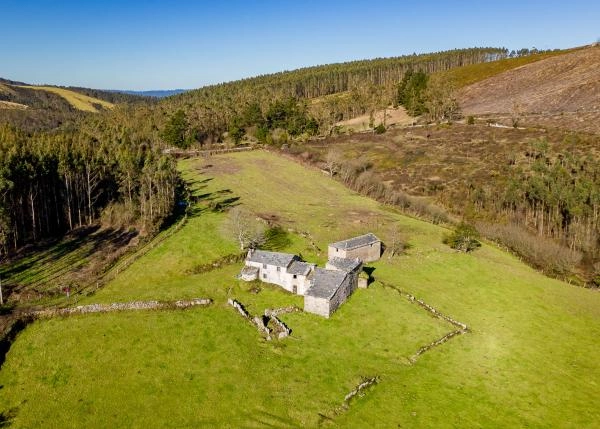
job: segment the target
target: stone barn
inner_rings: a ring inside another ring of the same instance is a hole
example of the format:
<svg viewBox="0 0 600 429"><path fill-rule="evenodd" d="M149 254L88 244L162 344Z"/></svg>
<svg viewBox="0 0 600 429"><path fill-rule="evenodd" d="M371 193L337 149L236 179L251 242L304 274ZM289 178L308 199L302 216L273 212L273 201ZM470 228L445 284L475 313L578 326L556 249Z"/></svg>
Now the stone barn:
<svg viewBox="0 0 600 429"><path fill-rule="evenodd" d="M311 284L304 297L304 311L319 315L328 318L356 289L358 276L354 276L350 273L339 270L332 270L316 268Z"/></svg>
<svg viewBox="0 0 600 429"><path fill-rule="evenodd" d="M371 262L380 259L382 250L381 241L372 233L367 234L345 240L328 245L328 257L330 260L335 257L339 258L352 259L358 258L364 262Z"/></svg>

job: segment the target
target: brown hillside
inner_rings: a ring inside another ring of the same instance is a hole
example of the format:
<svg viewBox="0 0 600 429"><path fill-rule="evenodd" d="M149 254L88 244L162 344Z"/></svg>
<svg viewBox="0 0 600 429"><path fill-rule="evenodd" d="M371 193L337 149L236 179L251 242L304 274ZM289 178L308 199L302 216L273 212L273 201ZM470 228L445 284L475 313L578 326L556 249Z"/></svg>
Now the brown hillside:
<svg viewBox="0 0 600 429"><path fill-rule="evenodd" d="M528 117L528 121L550 125L557 119L556 114L562 114L574 119L567 124L560 120L562 126L590 131L599 131L590 129L577 119L582 115L587 117L592 114L591 120L600 117L600 47L591 47L567 54L549 58L508 71L466 87L459 93L459 99L463 112L467 115L480 115L504 113ZM577 116L571 113L578 112Z"/></svg>

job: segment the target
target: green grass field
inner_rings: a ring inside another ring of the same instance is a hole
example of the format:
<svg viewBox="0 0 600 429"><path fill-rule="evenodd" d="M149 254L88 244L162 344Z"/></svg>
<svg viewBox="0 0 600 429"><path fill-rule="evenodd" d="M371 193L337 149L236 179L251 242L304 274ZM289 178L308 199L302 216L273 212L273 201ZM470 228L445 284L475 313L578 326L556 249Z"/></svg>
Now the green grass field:
<svg viewBox="0 0 600 429"><path fill-rule="evenodd" d="M0 412L17 427L320 427L600 427L600 364L597 357L600 332L600 294L546 278L497 248L486 245L472 255L456 254L440 242L444 229L403 215L350 191L322 174L265 151L183 160L179 166L200 200L186 225L138 260L85 303L211 296L215 304L205 309L88 315L37 322L27 328L13 345L0 374ZM225 302L229 296L241 300L253 315L281 305L302 305L302 299L263 283L258 294L251 291L253 285L235 280L240 264L226 266L201 274L193 274L193 268L237 251L236 245L221 232L226 213L211 212L208 202L234 198L260 216L274 218L290 235L289 251L301 253L308 261L325 262L327 242L371 230L385 239L396 224L412 245L407 254L373 263L375 282L369 289L357 291L329 320L301 312L281 316L294 331L287 340L267 342ZM391 284L424 300L442 312L469 325L470 331L424 354L412 365L408 359L418 348L455 329L449 324L431 315L381 283ZM343 397L365 377L380 376L380 383L342 409Z"/></svg>

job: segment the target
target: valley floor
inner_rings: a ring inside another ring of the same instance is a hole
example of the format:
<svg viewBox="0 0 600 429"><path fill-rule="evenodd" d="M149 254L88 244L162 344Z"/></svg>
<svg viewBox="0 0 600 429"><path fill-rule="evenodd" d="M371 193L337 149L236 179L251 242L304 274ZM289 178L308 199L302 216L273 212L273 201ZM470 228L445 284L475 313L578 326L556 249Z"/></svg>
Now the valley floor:
<svg viewBox="0 0 600 429"><path fill-rule="evenodd" d="M8 354L0 375L0 414L15 427L320 427L600 427L600 365L597 357L600 328L600 294L547 278L489 244L472 254L459 254L440 243L445 229L413 219L352 192L320 173L268 152L256 151L180 161L180 168L197 200L186 224L131 265L106 286L84 300L83 304L210 297L214 303L206 308L80 315L35 322L21 333ZM411 245L406 254L372 263L375 281L367 290L358 290L329 320L299 312L279 316L293 331L285 340L267 341L226 303L229 297L242 301L253 316L262 314L265 309L302 304L302 299L274 286L241 282L236 278L242 263L210 264L240 251L223 231L227 213L212 208L240 204L288 231L280 249L301 254L307 261L325 263L328 243L370 230L388 242L396 225ZM421 299L443 313L469 326L469 331L411 360L416 351L457 328L401 295L398 289ZM379 382L345 405L344 397L363 380L378 376Z"/></svg>

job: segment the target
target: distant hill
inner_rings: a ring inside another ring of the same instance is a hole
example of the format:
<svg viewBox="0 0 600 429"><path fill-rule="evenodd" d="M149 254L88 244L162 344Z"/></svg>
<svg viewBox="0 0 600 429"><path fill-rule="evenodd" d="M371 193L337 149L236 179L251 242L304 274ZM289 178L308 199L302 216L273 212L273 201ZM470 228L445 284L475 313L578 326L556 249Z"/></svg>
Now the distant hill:
<svg viewBox="0 0 600 429"><path fill-rule="evenodd" d="M169 90L148 90L144 91L122 90L107 90L110 92L141 96L146 97L162 98L183 93L189 91L189 89L173 89Z"/></svg>
<svg viewBox="0 0 600 429"><path fill-rule="evenodd" d="M39 98L39 92L37 95L27 90L42 91L58 95L68 102L71 106L78 110L92 112L96 112L103 109L111 109L114 104L124 103L145 102L150 101L150 98L139 94L87 88L70 86L66 87L62 86L48 85L33 85L28 83L0 78L0 101L12 102L36 108L46 108L46 102L42 107L36 98Z"/></svg>
<svg viewBox="0 0 600 429"><path fill-rule="evenodd" d="M157 98L79 87L63 87L48 85L33 85L23 82L0 78L0 123L9 123L23 130L29 131L46 130L75 123L81 115L97 113L101 111L112 110L116 104L152 104L156 102Z"/></svg>
<svg viewBox="0 0 600 429"><path fill-rule="evenodd" d="M70 107L76 110L92 112L97 112L103 109L111 109L114 104L101 98L94 97L86 94L80 90L54 86L38 86L4 79L0 79L0 101L14 103L34 108L43 109L65 110L64 102L68 103ZM61 100L56 99L57 95Z"/></svg>

